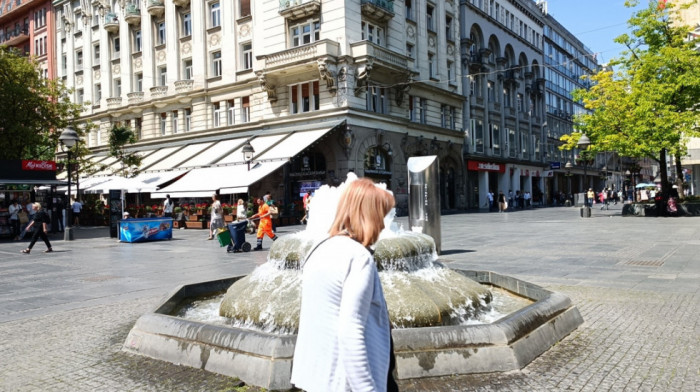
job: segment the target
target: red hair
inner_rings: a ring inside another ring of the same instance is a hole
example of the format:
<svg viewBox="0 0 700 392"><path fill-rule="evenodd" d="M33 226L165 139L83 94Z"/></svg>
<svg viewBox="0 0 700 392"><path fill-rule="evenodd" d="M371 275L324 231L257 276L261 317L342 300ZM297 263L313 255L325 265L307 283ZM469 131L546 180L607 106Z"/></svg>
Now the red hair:
<svg viewBox="0 0 700 392"><path fill-rule="evenodd" d="M376 242L384 226L384 218L395 205L395 201L393 195L387 191L378 187L369 178L360 178L350 183L340 196L335 219L329 231L330 236L345 233L366 247Z"/></svg>

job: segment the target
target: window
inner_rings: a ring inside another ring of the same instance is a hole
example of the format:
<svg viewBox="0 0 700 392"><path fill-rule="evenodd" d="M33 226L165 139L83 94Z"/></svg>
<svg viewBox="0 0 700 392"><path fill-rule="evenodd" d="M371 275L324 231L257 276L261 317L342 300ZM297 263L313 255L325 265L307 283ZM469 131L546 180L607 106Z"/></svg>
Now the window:
<svg viewBox="0 0 700 392"><path fill-rule="evenodd" d="M521 158L526 159L528 156L528 143L527 139L528 139L527 135L527 131L521 131L521 138L520 142L521 146L522 156Z"/></svg>
<svg viewBox="0 0 700 392"><path fill-rule="evenodd" d="M158 78L159 86L166 86L167 84L167 68L168 67L164 66L158 68Z"/></svg>
<svg viewBox="0 0 700 392"><path fill-rule="evenodd" d="M211 56L212 66L212 77L220 77L222 74L222 72L221 51L214 51L216 52L212 52Z"/></svg>
<svg viewBox="0 0 700 392"><path fill-rule="evenodd" d="M415 20L414 15L413 8L412 6L413 0L405 0L406 15L406 19L413 20Z"/></svg>
<svg viewBox="0 0 700 392"><path fill-rule="evenodd" d="M219 2L209 3L210 23L210 27L217 27L221 25L221 13L220 4Z"/></svg>
<svg viewBox="0 0 700 392"><path fill-rule="evenodd" d="M242 48L241 52L242 54L242 67L245 71L246 70L252 69L253 65L252 47L252 43L244 43L246 44L242 44Z"/></svg>
<svg viewBox="0 0 700 392"><path fill-rule="evenodd" d="M164 112L160 114L160 133L161 135L165 135L166 134L167 122L167 114Z"/></svg>
<svg viewBox="0 0 700 392"><path fill-rule="evenodd" d="M193 79L193 70L192 59L187 59L183 61L183 79L185 80L189 80Z"/></svg>
<svg viewBox="0 0 700 392"><path fill-rule="evenodd" d="M386 89L381 87L372 86L367 88L367 92L366 99L367 99L366 106L367 110L377 113L386 113Z"/></svg>
<svg viewBox="0 0 700 392"><path fill-rule="evenodd" d="M434 79L435 75L435 55L432 53L428 53L428 65L429 77Z"/></svg>
<svg viewBox="0 0 700 392"><path fill-rule="evenodd" d="M142 43L141 30L134 30L132 34L133 40L133 46L134 52L141 52L142 50Z"/></svg>
<svg viewBox="0 0 700 392"><path fill-rule="evenodd" d="M314 42L320 39L320 22L316 20L293 26L290 29L291 43L292 47L296 47Z"/></svg>
<svg viewBox="0 0 700 392"><path fill-rule="evenodd" d="M162 45L166 43L166 36L165 23L166 22L162 21L156 23L156 28L157 34L156 41L157 45Z"/></svg>
<svg viewBox="0 0 700 392"><path fill-rule="evenodd" d="M64 53L63 53L61 58L62 70L62 74L64 77L67 73L67 55Z"/></svg>
<svg viewBox="0 0 700 392"><path fill-rule="evenodd" d="M315 110L319 110L320 99L319 98L319 81L314 81L290 86L290 113L293 114L308 112Z"/></svg>
<svg viewBox="0 0 700 392"><path fill-rule="evenodd" d="M369 41L378 45L382 46L384 42L384 29L380 27L367 22L362 21L362 39Z"/></svg>
<svg viewBox="0 0 700 392"><path fill-rule="evenodd" d="M429 4L426 7L426 15L427 29L431 31L435 31L434 20L435 7Z"/></svg>
<svg viewBox="0 0 700 392"><path fill-rule="evenodd" d="M415 54L414 53L414 46L411 44L406 43L406 56L413 59Z"/></svg>
<svg viewBox="0 0 700 392"><path fill-rule="evenodd" d="M503 103L504 107L506 107L510 108L511 106L511 93L510 88L506 87L504 88L503 89Z"/></svg>
<svg viewBox="0 0 700 392"><path fill-rule="evenodd" d="M115 80L114 78L114 86L113 97L120 97L121 95L121 80L120 78L116 78Z"/></svg>
<svg viewBox="0 0 700 392"><path fill-rule="evenodd" d="M409 102L409 120L412 122L417 122L418 115L417 110L417 97L414 97L409 95L408 104Z"/></svg>
<svg viewBox="0 0 700 392"><path fill-rule="evenodd" d="M76 92L77 103L81 105L83 104L84 96L84 90L82 89L77 89Z"/></svg>
<svg viewBox="0 0 700 392"><path fill-rule="evenodd" d="M213 127L218 127L222 124L220 124L221 112L221 107L220 103L217 102L212 104L212 119Z"/></svg>
<svg viewBox="0 0 700 392"><path fill-rule="evenodd" d="M186 108L188 109L185 109L185 132L187 132L191 131L191 121L192 111L190 108Z"/></svg>
<svg viewBox="0 0 700 392"><path fill-rule="evenodd" d="M95 44L93 47L93 58L95 63L98 64L99 64L100 60L100 46L99 44Z"/></svg>
<svg viewBox="0 0 700 392"><path fill-rule="evenodd" d="M516 134L515 129L513 129L505 128L506 133L508 138L508 151L509 157L514 158L517 156L517 145Z"/></svg>
<svg viewBox="0 0 700 392"><path fill-rule="evenodd" d="M76 63L75 68L77 71L82 70L83 66L83 52L82 50L78 50L77 52L76 50Z"/></svg>
<svg viewBox="0 0 700 392"><path fill-rule="evenodd" d="M112 59L118 59L120 56L120 37L116 36L112 38Z"/></svg>
<svg viewBox="0 0 700 392"><path fill-rule="evenodd" d="M227 125L235 125L235 101L233 100L228 100L227 103Z"/></svg>
<svg viewBox="0 0 700 392"><path fill-rule="evenodd" d="M181 23L182 35L183 37L187 37L191 36L192 32L192 26L191 13L187 12L187 13L182 14Z"/></svg>
<svg viewBox="0 0 700 392"><path fill-rule="evenodd" d="M419 112L419 116L418 118L421 124L426 124L427 122L427 99L423 98L420 98Z"/></svg>
<svg viewBox="0 0 700 392"><path fill-rule="evenodd" d="M252 15L251 14L250 0L240 0L239 4L240 16L240 17L244 17Z"/></svg>
<svg viewBox="0 0 700 392"><path fill-rule="evenodd" d="M500 139L501 139L499 126L496 124L490 124L491 130L491 145L492 151L494 155L501 155L500 143Z"/></svg>
<svg viewBox="0 0 700 392"><path fill-rule="evenodd" d="M456 112L455 108L448 105L441 105L441 124L443 128L451 129L455 130L455 118Z"/></svg>
<svg viewBox="0 0 700 392"><path fill-rule="evenodd" d="M142 118L135 118L134 121L134 126L137 140L141 139L142 135Z"/></svg>
<svg viewBox="0 0 700 392"><path fill-rule="evenodd" d="M143 90L143 73L136 73L134 79L134 91L137 92L142 92Z"/></svg>
<svg viewBox="0 0 700 392"><path fill-rule="evenodd" d="M446 16L445 19L445 25L446 39L452 41L454 40L453 33L452 35L452 30L453 20L451 16Z"/></svg>
<svg viewBox="0 0 700 392"><path fill-rule="evenodd" d="M245 123L250 122L251 118L250 117L250 100L248 96L242 98L241 119L243 123Z"/></svg>
<svg viewBox="0 0 700 392"><path fill-rule="evenodd" d="M494 92L495 86L494 82L490 81L487 82L487 87L488 101L491 102L495 102L495 94Z"/></svg>
<svg viewBox="0 0 700 392"><path fill-rule="evenodd" d="M520 93L518 93L517 96L517 108L518 112L524 112L524 104L523 95Z"/></svg>
<svg viewBox="0 0 700 392"><path fill-rule="evenodd" d="M448 83L451 84L455 84L456 86L456 76L454 72L454 62L450 61L447 61L447 75Z"/></svg>
<svg viewBox="0 0 700 392"><path fill-rule="evenodd" d="M471 122L472 140L473 144L474 152L480 153L484 153L484 143L483 124L483 120L476 120L472 119Z"/></svg>
<svg viewBox="0 0 700 392"><path fill-rule="evenodd" d="M178 112L179 111L175 110L173 111L172 112L172 133L176 134L177 133L179 132L178 116Z"/></svg>
<svg viewBox="0 0 700 392"><path fill-rule="evenodd" d="M95 105L99 105L102 97L101 86L100 82L99 84L98 82L96 85L95 83L94 94L94 100L93 104Z"/></svg>

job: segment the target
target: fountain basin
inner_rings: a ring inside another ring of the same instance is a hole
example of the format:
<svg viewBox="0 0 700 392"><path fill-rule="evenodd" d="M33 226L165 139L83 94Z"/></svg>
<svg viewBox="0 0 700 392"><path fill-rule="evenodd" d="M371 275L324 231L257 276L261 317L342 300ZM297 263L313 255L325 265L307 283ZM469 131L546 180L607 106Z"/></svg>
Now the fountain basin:
<svg viewBox="0 0 700 392"><path fill-rule="evenodd" d="M521 369L584 322L578 310L565 295L549 291L538 286L515 278L487 271L454 270L482 284L493 285L534 301L531 305L510 314L491 324L396 329L392 331L399 379L449 375L508 371ZM123 349L129 352L238 378L249 384L273 390L291 389L290 379L296 335L272 334L245 329L197 322L171 316L183 301L222 292L244 276L227 279L184 285L173 291L153 312L145 314L139 318L127 337Z"/></svg>

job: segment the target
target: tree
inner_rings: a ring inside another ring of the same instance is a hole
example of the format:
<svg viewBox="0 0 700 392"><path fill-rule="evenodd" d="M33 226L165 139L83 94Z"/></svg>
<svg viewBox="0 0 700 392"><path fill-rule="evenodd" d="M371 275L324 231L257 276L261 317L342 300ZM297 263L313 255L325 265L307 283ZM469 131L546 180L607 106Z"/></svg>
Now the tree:
<svg viewBox="0 0 700 392"><path fill-rule="evenodd" d="M120 168L116 170L115 174L118 174L124 177L129 177L137 175L139 167L141 163L141 157L135 153L128 153L125 149L126 145L135 143L137 140L135 133L128 127L115 125L110 132L109 138L110 156L114 157L121 163Z"/></svg>
<svg viewBox="0 0 700 392"><path fill-rule="evenodd" d="M72 103L69 98L71 91L64 86L62 81L42 78L36 62L11 48L0 46L0 116L0 159L54 159L60 131L79 117L83 106Z"/></svg>
<svg viewBox="0 0 700 392"><path fill-rule="evenodd" d="M672 26L669 16L676 12L677 7L664 1L650 1L649 7L636 12L628 21L633 35L623 34L614 40L628 47L619 58L611 61L610 66L591 76L593 86L588 90L575 90L574 99L581 100L592 113L575 116L578 131L560 138L564 143L562 149L573 149L583 131L591 140L590 151L616 151L622 156L642 158L647 157L659 163L661 180L664 194L669 195L670 189L666 165L667 155L682 156L687 154L687 138L700 135L697 126L700 122L700 113L697 106L700 101L700 55L695 49L696 41L688 40L688 26ZM624 4L628 7L635 7L639 2L629 0Z"/></svg>

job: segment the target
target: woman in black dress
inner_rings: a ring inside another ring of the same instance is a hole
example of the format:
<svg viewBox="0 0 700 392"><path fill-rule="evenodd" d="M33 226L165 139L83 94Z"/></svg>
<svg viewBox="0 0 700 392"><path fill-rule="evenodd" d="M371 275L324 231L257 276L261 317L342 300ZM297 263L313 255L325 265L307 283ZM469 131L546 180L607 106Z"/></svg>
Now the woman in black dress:
<svg viewBox="0 0 700 392"><path fill-rule="evenodd" d="M48 225L50 222L50 217L42 208L40 203L37 202L32 204L32 208L35 212L32 222L24 230L29 231L33 226L37 226L34 231L29 247L21 251L21 253L29 254L34 245L40 236L48 248L43 252L48 253L53 251L47 235Z"/></svg>

